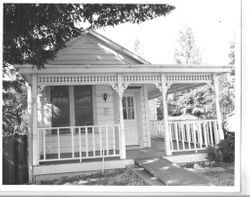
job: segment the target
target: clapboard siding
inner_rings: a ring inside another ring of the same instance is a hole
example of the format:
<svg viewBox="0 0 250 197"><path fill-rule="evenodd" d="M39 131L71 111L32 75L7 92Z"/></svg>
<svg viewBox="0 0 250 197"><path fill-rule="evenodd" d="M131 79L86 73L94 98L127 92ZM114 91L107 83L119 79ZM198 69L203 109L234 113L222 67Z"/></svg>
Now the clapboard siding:
<svg viewBox="0 0 250 197"><path fill-rule="evenodd" d="M115 124L114 119L114 104L113 106L114 98L114 92L110 85L99 85L97 86L96 87L96 112L97 124L101 125L110 124ZM104 93L108 94L106 102L104 101L103 96ZM105 115L105 110L107 111L108 109L108 113L106 114Z"/></svg>
<svg viewBox="0 0 250 197"><path fill-rule="evenodd" d="M149 120L157 120L157 110L156 99L150 99L152 100L148 100L149 112Z"/></svg>
<svg viewBox="0 0 250 197"><path fill-rule="evenodd" d="M66 61L71 59L78 60L89 60L87 61L92 60L109 60L113 61L114 59L119 60L119 58L115 56L112 56L108 54L103 54L100 56L101 55L91 54L63 54L63 56L59 58L61 59L59 60L64 60Z"/></svg>
<svg viewBox="0 0 250 197"><path fill-rule="evenodd" d="M92 65L109 65L132 64L140 64L142 63L131 56L124 53L120 49L114 48L108 43L98 38L91 34L86 33L80 36L74 40L65 45L66 47L59 51L57 53L56 57L52 60L47 63L50 65L87 65L85 64Z"/></svg>
<svg viewBox="0 0 250 197"><path fill-rule="evenodd" d="M104 65L111 65L128 64L128 63L122 55L118 55L116 51L109 47L99 40L88 35L82 35L71 43L67 45L67 47L63 49L58 52L56 58L48 63L51 65Z"/></svg>
<svg viewBox="0 0 250 197"><path fill-rule="evenodd" d="M118 60L107 60L103 61L102 59L102 61L98 60L87 60L83 59L81 60L54 60L52 64L51 62L51 65L70 65L72 61L74 61L74 65L119 65L117 64L121 65L125 65L126 63L127 62L122 62Z"/></svg>

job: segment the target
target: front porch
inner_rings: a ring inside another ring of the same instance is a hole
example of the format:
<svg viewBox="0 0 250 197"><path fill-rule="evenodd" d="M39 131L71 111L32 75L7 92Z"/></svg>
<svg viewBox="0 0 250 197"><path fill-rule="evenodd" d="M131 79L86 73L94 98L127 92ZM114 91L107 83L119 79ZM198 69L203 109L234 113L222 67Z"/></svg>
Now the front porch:
<svg viewBox="0 0 250 197"><path fill-rule="evenodd" d="M121 156L121 140L120 125L99 125L97 126L80 126L44 128L38 128L39 136L39 162L40 164L58 161L56 162L64 161L75 162L96 161L104 159L119 159ZM131 148L133 146L126 146L127 155L127 159L139 157L149 156L156 155L161 156L165 156L165 147L169 145L172 154L181 154L184 152L196 152L204 150L209 146L213 146L219 142L218 124L216 120L191 120L189 121L168 121L168 130L164 130L164 126L162 121L151 121L151 125L150 129L153 136L156 132L161 134L163 136L170 135L170 141L153 139L151 142L151 147L141 149L140 154ZM139 149L139 146L134 149Z"/></svg>
<svg viewBox="0 0 250 197"><path fill-rule="evenodd" d="M61 153L61 160L51 159L49 161L49 153L47 156L47 162L43 160L39 166L35 166L34 171L35 178L35 182L39 183L39 181L44 180L48 180L57 178L65 176L70 176L79 175L79 173L87 173L95 171L114 169L124 168L128 166L132 169L134 165L137 161L146 160L152 158L161 158L168 163L174 162L175 163L183 163L192 162L205 161L206 154L202 150L198 150L196 154L194 150L192 151L180 152L176 152L171 156L165 156L165 150L164 139L151 138L151 147L144 148L134 147L127 147L126 150L127 159L121 159L118 157L113 155L107 156L107 152L103 152L103 158L90 156L88 158L85 156L86 152L82 154L83 157L80 163L79 159L72 159L68 154ZM176 142L172 143L177 147Z"/></svg>

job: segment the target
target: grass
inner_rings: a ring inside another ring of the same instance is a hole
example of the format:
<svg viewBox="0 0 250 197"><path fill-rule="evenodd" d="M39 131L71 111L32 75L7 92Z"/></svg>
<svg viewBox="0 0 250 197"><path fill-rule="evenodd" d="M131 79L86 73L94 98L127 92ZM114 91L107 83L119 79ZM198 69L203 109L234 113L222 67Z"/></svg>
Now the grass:
<svg viewBox="0 0 250 197"><path fill-rule="evenodd" d="M207 178L216 186L234 186L234 163L224 163L218 164L218 163L213 165L198 169L193 169L191 170Z"/></svg>
<svg viewBox="0 0 250 197"><path fill-rule="evenodd" d="M57 179L59 180L45 181L41 182L41 184L50 185L108 185L113 186L117 185L124 186L128 185L133 186L138 186L145 185L141 179L135 175L128 169L117 169L115 170L106 170L103 175L101 172L99 172L88 175L82 174L77 176L69 177L64 177Z"/></svg>

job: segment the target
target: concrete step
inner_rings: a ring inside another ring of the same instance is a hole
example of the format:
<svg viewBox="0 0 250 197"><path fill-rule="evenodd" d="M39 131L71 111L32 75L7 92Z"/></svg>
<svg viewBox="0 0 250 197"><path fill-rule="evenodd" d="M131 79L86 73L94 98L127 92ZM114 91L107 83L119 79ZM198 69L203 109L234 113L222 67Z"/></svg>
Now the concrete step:
<svg viewBox="0 0 250 197"><path fill-rule="evenodd" d="M173 186L179 186L190 185L194 186L203 185L203 186L212 185L212 184L208 179L193 172L191 172L183 168L182 168L176 164L171 162L168 160L161 157L149 157L151 158L135 159L135 163L151 174L153 176L160 180L160 181L166 185Z"/></svg>
<svg viewBox="0 0 250 197"><path fill-rule="evenodd" d="M182 163L186 163L201 162L208 161L206 157L207 157L207 154L205 153L195 153L197 154L192 154L176 155L168 156L164 156L164 158L174 163L180 164Z"/></svg>
<svg viewBox="0 0 250 197"><path fill-rule="evenodd" d="M155 186L164 186L164 185L159 179L155 177L144 169L145 168L140 167L136 165L132 167L129 167L130 170L135 174L141 178L146 185Z"/></svg>

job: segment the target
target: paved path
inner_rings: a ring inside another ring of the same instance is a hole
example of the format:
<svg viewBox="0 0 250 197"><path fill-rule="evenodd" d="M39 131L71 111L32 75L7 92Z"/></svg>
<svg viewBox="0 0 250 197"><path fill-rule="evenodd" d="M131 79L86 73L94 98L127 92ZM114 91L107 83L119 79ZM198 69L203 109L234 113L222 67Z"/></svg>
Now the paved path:
<svg viewBox="0 0 250 197"><path fill-rule="evenodd" d="M200 185L204 186L213 185L208 179L193 172L191 172L183 168L178 166L177 164L173 163L168 160L161 157L149 157L147 158L142 158L134 159L136 164L138 165L153 176L157 178L163 183L166 185L173 186L195 186Z"/></svg>

